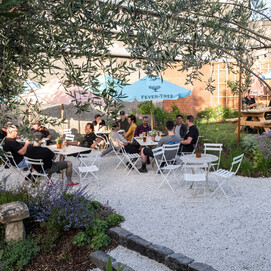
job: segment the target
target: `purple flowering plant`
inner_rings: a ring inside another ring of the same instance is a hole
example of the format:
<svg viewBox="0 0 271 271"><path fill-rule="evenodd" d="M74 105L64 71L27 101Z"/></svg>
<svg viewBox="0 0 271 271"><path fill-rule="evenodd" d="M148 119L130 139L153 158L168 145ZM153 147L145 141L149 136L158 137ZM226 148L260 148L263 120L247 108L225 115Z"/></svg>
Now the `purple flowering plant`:
<svg viewBox="0 0 271 271"><path fill-rule="evenodd" d="M90 200L86 193L86 187L79 189L72 193L69 192L68 188L62 188L63 184L61 180L60 180L51 186L45 185L40 187L37 191L35 196L29 203L29 207L30 213L33 219L37 221L41 222L47 227L54 228L66 231L72 228L84 228L92 224L94 219L94 212L92 208L90 208Z"/></svg>
<svg viewBox="0 0 271 271"><path fill-rule="evenodd" d="M271 131L267 133L263 133L262 135L255 135L255 141L257 142L257 146L258 148L262 153L265 159L270 159L271 157Z"/></svg>

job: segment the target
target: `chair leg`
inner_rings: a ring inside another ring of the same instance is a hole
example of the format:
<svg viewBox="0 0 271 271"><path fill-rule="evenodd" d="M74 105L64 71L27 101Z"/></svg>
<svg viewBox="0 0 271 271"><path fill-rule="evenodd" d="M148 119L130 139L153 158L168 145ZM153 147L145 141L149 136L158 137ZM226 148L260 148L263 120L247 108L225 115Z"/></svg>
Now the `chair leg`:
<svg viewBox="0 0 271 271"><path fill-rule="evenodd" d="M224 189L223 190L223 185L226 181L228 179L223 179L223 181L219 182L218 178L215 176L216 181L218 185L218 186L213 192L211 195L211 197L220 189L223 193L227 200L230 201Z"/></svg>

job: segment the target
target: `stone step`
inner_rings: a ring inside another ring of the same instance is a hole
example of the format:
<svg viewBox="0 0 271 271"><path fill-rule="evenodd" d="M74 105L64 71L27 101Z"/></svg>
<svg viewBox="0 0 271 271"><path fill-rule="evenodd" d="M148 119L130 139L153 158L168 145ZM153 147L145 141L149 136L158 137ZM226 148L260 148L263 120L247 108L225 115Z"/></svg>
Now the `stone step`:
<svg viewBox="0 0 271 271"><path fill-rule="evenodd" d="M217 271L213 267L203 263L195 262L194 259L188 257L180 253L176 253L172 250L166 247L154 244L120 227L115 227L108 230L107 234L118 242L119 246L109 253L112 259L113 265L116 268L112 270L117 270L117 266L118 264L115 258L123 262L126 266L125 271L164 271L176 270L181 271ZM106 265L109 255L102 251L96 251L90 255L92 262L99 268L106 271Z"/></svg>

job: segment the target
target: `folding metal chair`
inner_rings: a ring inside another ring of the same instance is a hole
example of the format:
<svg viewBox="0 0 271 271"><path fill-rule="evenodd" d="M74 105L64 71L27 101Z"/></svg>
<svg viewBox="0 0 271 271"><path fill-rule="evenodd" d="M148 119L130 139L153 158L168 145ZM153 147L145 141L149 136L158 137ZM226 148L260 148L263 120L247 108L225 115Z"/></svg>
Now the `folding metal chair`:
<svg viewBox="0 0 271 271"><path fill-rule="evenodd" d="M72 135L72 133L71 129L63 129L63 135ZM62 130L59 130L59 134L62 134Z"/></svg>
<svg viewBox="0 0 271 271"><path fill-rule="evenodd" d="M185 184L186 184L190 182L193 183L189 186L186 185L186 200L188 200L189 190L189 189L193 189L194 193L193 194L194 199L196 195L196 193L200 188L202 184L203 192L203 198L205 202L206 196L207 177L208 175L208 164L204 163L205 164L195 164L193 165L193 169L191 173L187 173L187 170L190 168L184 166L184 171L185 171L183 176ZM197 199L199 198L198 196Z"/></svg>
<svg viewBox="0 0 271 271"><path fill-rule="evenodd" d="M178 178L175 173L175 171L181 167L183 166L180 164L176 164L177 159L177 155L179 148L179 144L169 144L153 149L153 151L154 158L157 168L156 177L159 173L162 177L162 181L159 186L159 190L165 181L174 193L174 190L170 183L168 178L170 174L170 173L174 173L175 177L178 183Z"/></svg>
<svg viewBox="0 0 271 271"><path fill-rule="evenodd" d="M30 173L35 181L36 182L37 182L39 177L44 177L48 184L54 183L53 182L51 176L48 175L44 169L44 164L42 159L36 159L25 157L26 162L29 166L29 169ZM40 167L40 171L35 171L37 170L32 171L31 168L31 166L38 166Z"/></svg>
<svg viewBox="0 0 271 271"><path fill-rule="evenodd" d="M30 180L27 176L30 172L28 167L23 168L19 168L15 161L13 156L11 152L5 152L4 154L5 160L8 161L6 164L10 169L14 168L16 170L17 174L17 176L21 175L23 177L29 180L30 182ZM27 170L27 171L25 170L26 168Z"/></svg>
<svg viewBox="0 0 271 271"><path fill-rule="evenodd" d="M219 169L216 171L210 174L215 176L216 184L217 182L218 186L214 191L211 196L212 196L219 190L221 190L228 201L229 199L223 187L226 183L227 180L231 179L235 176L239 169L243 159L244 155L245 154L241 154L241 155L234 157L232 162L230 170ZM234 194L236 194L233 188L228 181L227 184L230 187Z"/></svg>
<svg viewBox="0 0 271 271"><path fill-rule="evenodd" d="M92 175L98 182L98 178L95 173L99 171L99 168L95 165L94 164L95 161L93 159L85 157L81 157L81 159L79 158L80 163L81 163L79 167L76 169L78 169L78 173L80 180L80 182L83 182L86 178L88 174Z"/></svg>
<svg viewBox="0 0 271 271"><path fill-rule="evenodd" d="M70 134L66 134L65 137L65 141L74 141L75 135Z"/></svg>
<svg viewBox="0 0 271 271"><path fill-rule="evenodd" d="M122 152L117 150L114 146L112 142L111 143L112 149L114 153L118 158L119 159L119 163L117 165L114 170L116 170L122 163L125 167L126 169L125 158ZM121 151L121 148L120 149Z"/></svg>
<svg viewBox="0 0 271 271"><path fill-rule="evenodd" d="M0 145L0 161L1 163L0 168L0 172L6 168L10 168L9 161L10 160L6 158L5 153Z"/></svg>
<svg viewBox="0 0 271 271"><path fill-rule="evenodd" d="M133 168L139 174L141 174L136 166L137 163L141 157L138 153L132 153L134 154L127 153L124 146L122 144L121 146L121 151L123 155L123 161L122 159L124 166L125 164L125 169L129 170L128 171L126 175L130 175L129 174L132 170ZM127 163L124 162L127 161Z"/></svg>
<svg viewBox="0 0 271 271"><path fill-rule="evenodd" d="M204 143L204 154L205 154L210 151L211 152L219 152L219 157L217 162L213 163L212 162L210 166L213 168L214 171L219 169L220 162L222 149L223 148L223 144L221 143Z"/></svg>

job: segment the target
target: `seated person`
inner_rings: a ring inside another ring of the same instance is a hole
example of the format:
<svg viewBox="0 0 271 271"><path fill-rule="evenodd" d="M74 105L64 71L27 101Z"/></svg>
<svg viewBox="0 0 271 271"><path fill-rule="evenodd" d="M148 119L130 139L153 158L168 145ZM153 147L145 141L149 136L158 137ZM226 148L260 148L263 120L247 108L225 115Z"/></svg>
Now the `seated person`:
<svg viewBox="0 0 271 271"><path fill-rule="evenodd" d="M97 132L101 132L106 131L106 126L105 121L101 119L101 115L97 114L96 116L95 114L95 121L93 121L94 130L95 134Z"/></svg>
<svg viewBox="0 0 271 271"><path fill-rule="evenodd" d="M52 144L51 138L51 134L50 133L46 127L42 126L41 125L40 121L35 121L33 125L32 126L31 133L40 132L43 134L43 138L48 138L49 140L47 142L48 146L50 144Z"/></svg>
<svg viewBox="0 0 271 271"><path fill-rule="evenodd" d="M174 130L175 134L179 134L182 140L185 136L187 131L187 127L186 126L183 122L183 116L180 114L179 113L176 117L176 125Z"/></svg>
<svg viewBox="0 0 271 271"><path fill-rule="evenodd" d="M34 142L32 146L32 144L27 146L26 156L33 159L42 159L44 166L43 164L44 169L48 175L49 177L54 173L66 169L67 185L70 186L74 186L80 184L78 183L73 183L72 180L72 163L69 161L64 161L54 162L53 160L55 159L55 155L49 148L45 147L41 147L42 140L44 136L41 132L38 132L34 133ZM32 166L37 172L41 172L41 167L37 165Z"/></svg>
<svg viewBox="0 0 271 271"><path fill-rule="evenodd" d="M127 153L139 153L139 148L136 146L131 144L131 142L129 142L121 135L117 132L120 130L120 126L118 122L112 124L112 130L110 133L110 140L112 144L105 150L102 152L101 156L103 156L107 154L113 150L113 146L118 152L120 149L122 144L124 146Z"/></svg>
<svg viewBox="0 0 271 271"><path fill-rule="evenodd" d="M181 139L179 134L175 134L174 131L174 122L172 121L167 121L166 124L166 130L168 131L168 135L164 137L161 138L158 143L157 147L163 146L165 144L179 144ZM146 167L147 161L147 157L153 157L153 153L152 148L150 148L144 147L146 148L142 148L141 151L140 155L141 155L142 166L139 170L139 172L143 173L147 173L148 171Z"/></svg>
<svg viewBox="0 0 271 271"><path fill-rule="evenodd" d="M186 124L188 128L188 130L183 140L180 141L181 145L181 151L184 152L193 152L194 149L199 135L198 130L194 124L194 118L192 115L188 115L186 120Z"/></svg>
<svg viewBox="0 0 271 271"><path fill-rule="evenodd" d="M5 125L1 128L0 133L0 143L7 135L7 125Z"/></svg>
<svg viewBox="0 0 271 271"><path fill-rule="evenodd" d="M243 100L243 105L244 105L248 108L255 108L257 105L256 101L254 100L256 99L250 96L250 92L249 90L247 95Z"/></svg>
<svg viewBox="0 0 271 271"><path fill-rule="evenodd" d="M7 135L2 145L3 145L3 150L6 152L11 152L13 156L15 162L18 166L19 168L23 168L27 167L27 165L25 161L24 156L26 152L27 148L30 143L28 140L25 143L23 147L18 141L17 143L16 139L18 134L18 130L16 126L14 125L10 125L7 129ZM10 161L14 166L13 161Z"/></svg>
<svg viewBox="0 0 271 271"><path fill-rule="evenodd" d="M117 121L120 123L120 129L123 130L125 131L123 132L127 132L129 128L130 125L129 122L126 117L125 112L126 111L120 111L120 120Z"/></svg>
<svg viewBox="0 0 271 271"><path fill-rule="evenodd" d="M148 117L146 116L144 116L142 122L142 124L136 127L138 128L135 129L134 136L135 137L137 137L144 132L146 132L146 135L150 130L151 132L151 128L148 124Z"/></svg>
<svg viewBox="0 0 271 271"><path fill-rule="evenodd" d="M98 138L94 132L94 128L92 123L87 123L85 127L85 133L86 133L82 140L73 142L66 142L67 145L78 145L82 147L86 147L92 149L93 149L97 146L100 145L103 150L105 143L105 141L100 138ZM87 152L81 152L84 153L89 153L91 150Z"/></svg>
<svg viewBox="0 0 271 271"><path fill-rule="evenodd" d="M130 126L127 132L124 132L123 135L127 141L131 141L134 135L134 132L136 128L137 127L135 123L136 121L136 117L134 115L130 115L128 118L128 122Z"/></svg>

